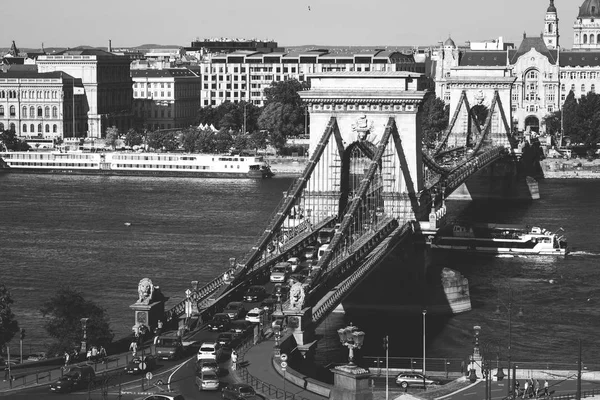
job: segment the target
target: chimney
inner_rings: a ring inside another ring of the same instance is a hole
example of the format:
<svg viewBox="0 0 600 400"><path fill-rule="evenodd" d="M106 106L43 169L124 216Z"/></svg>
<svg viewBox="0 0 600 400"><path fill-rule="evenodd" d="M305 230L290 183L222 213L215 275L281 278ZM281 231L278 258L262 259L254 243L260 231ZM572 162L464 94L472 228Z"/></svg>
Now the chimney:
<svg viewBox="0 0 600 400"><path fill-rule="evenodd" d="M108 45L108 52L112 52L112 44L110 39L109 38Z"/></svg>

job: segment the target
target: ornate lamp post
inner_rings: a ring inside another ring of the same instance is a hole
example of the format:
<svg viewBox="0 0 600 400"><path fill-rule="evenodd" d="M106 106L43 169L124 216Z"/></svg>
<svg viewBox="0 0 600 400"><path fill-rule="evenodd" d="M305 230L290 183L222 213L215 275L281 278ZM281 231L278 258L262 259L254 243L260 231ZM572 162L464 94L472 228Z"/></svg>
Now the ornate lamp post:
<svg viewBox="0 0 600 400"><path fill-rule="evenodd" d="M81 344L81 352L86 353L87 351L87 322L90 318L81 318L82 329L83 333L83 338Z"/></svg>
<svg viewBox="0 0 600 400"><path fill-rule="evenodd" d="M475 341L474 346L473 353L471 357L470 368L469 380L474 383L478 379L475 368L476 363L481 361L482 359L480 352L479 341L479 336L481 329L478 325L473 327L474 331Z"/></svg>
<svg viewBox="0 0 600 400"><path fill-rule="evenodd" d="M358 331L357 327L351 324L344 328L338 329L338 333L341 344L349 348L349 365L354 365L353 361L354 359L354 349L360 349L362 346L364 341L365 333L361 331Z"/></svg>
<svg viewBox="0 0 600 400"><path fill-rule="evenodd" d="M501 305L505 307L508 313L508 336L507 359L507 395L510 396L514 391L514 387L515 378L513 375L513 382L511 382L511 357L512 323L512 290L513 289L509 288L509 294L508 303L502 302L498 296L498 303L495 311L494 312L495 315L499 315L502 313L501 309ZM520 306L517 315L519 318L523 316L523 308ZM500 376L500 371L498 373ZM504 376L504 373L501 374Z"/></svg>

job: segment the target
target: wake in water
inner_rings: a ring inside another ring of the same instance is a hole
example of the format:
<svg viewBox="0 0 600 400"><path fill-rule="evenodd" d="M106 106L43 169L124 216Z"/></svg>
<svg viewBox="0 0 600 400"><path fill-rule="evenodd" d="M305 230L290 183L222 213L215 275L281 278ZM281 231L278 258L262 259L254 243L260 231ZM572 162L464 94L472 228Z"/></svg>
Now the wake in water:
<svg viewBox="0 0 600 400"><path fill-rule="evenodd" d="M600 252L581 251L571 251L566 255L571 256L600 256Z"/></svg>

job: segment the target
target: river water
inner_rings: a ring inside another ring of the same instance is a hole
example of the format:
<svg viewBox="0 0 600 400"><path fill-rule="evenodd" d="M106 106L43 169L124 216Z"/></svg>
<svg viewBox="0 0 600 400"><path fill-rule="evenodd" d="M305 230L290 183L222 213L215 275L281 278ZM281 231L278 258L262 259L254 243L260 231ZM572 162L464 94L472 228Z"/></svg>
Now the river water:
<svg viewBox="0 0 600 400"><path fill-rule="evenodd" d="M242 257L254 244L292 180L281 178L260 181L215 179L32 175L0 174L0 281L11 290L14 301L13 309L21 326L27 330L26 344L35 349L49 341L44 332L40 306L63 285L80 290L107 310L116 337L127 336L133 324L133 312L127 307L137 300L137 282L147 276L170 298L169 305L181 300L192 279L204 284L227 268L229 257ZM482 326L482 340L506 346L508 327L507 308L509 288L512 292L512 342L513 360L576 361L578 338L583 341L585 358L591 363L600 356L596 340L600 325L600 239L600 213L596 212L600 181L586 180L547 180L540 182L541 200L526 202L448 202L450 217L475 221L538 225L553 230L564 227L572 252L567 258L498 258L427 251L419 246L410 246L391 257L345 302L347 314L333 314L319 330L326 333L320 354L329 362L345 356L334 333L342 324L352 322L368 333L362 353L372 355L382 355L381 339L387 332L390 336L391 355L418 357L421 353L421 313L398 306L413 302L419 306L430 302L422 289L436 280L436 271L445 266L458 270L469 279L473 310L456 316L427 314L427 357L463 357L472 350L473 325ZM497 304L504 304L499 315L493 314ZM524 317L516 317L519 307L523 307ZM408 283L421 280L422 286Z"/></svg>

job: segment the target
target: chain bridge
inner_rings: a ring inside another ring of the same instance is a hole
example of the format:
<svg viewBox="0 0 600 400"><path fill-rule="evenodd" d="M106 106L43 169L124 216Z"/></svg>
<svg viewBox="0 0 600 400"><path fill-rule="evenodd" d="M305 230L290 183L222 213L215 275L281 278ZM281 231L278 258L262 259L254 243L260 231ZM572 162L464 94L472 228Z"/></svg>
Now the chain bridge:
<svg viewBox="0 0 600 400"><path fill-rule="evenodd" d="M204 286L193 290L188 298L167 312L167 320L176 321L186 312L186 301L194 302L202 321L206 321L215 313L220 312L229 301L238 300L249 285L268 283L271 268L277 263L302 254L307 247L315 245L320 231L327 229L335 233L311 268L303 286L304 301L300 304L290 304L289 300L280 306L299 347L313 341L314 328L399 244L414 237L423 229L434 229L442 222L445 212L444 200L476 174L501 160L514 158L505 104L509 104L509 88L502 82L477 91L470 91L468 85L461 87L451 105L451 119L449 127L435 148L423 148L420 121L421 105L427 95L422 75L408 72L333 72L311 76L311 89L299 93L310 114L310 159L301 177L295 180L268 221L256 243L243 258L231 262L234 273L231 281L220 275ZM477 122L470 103L485 104L488 111L485 120Z"/></svg>

